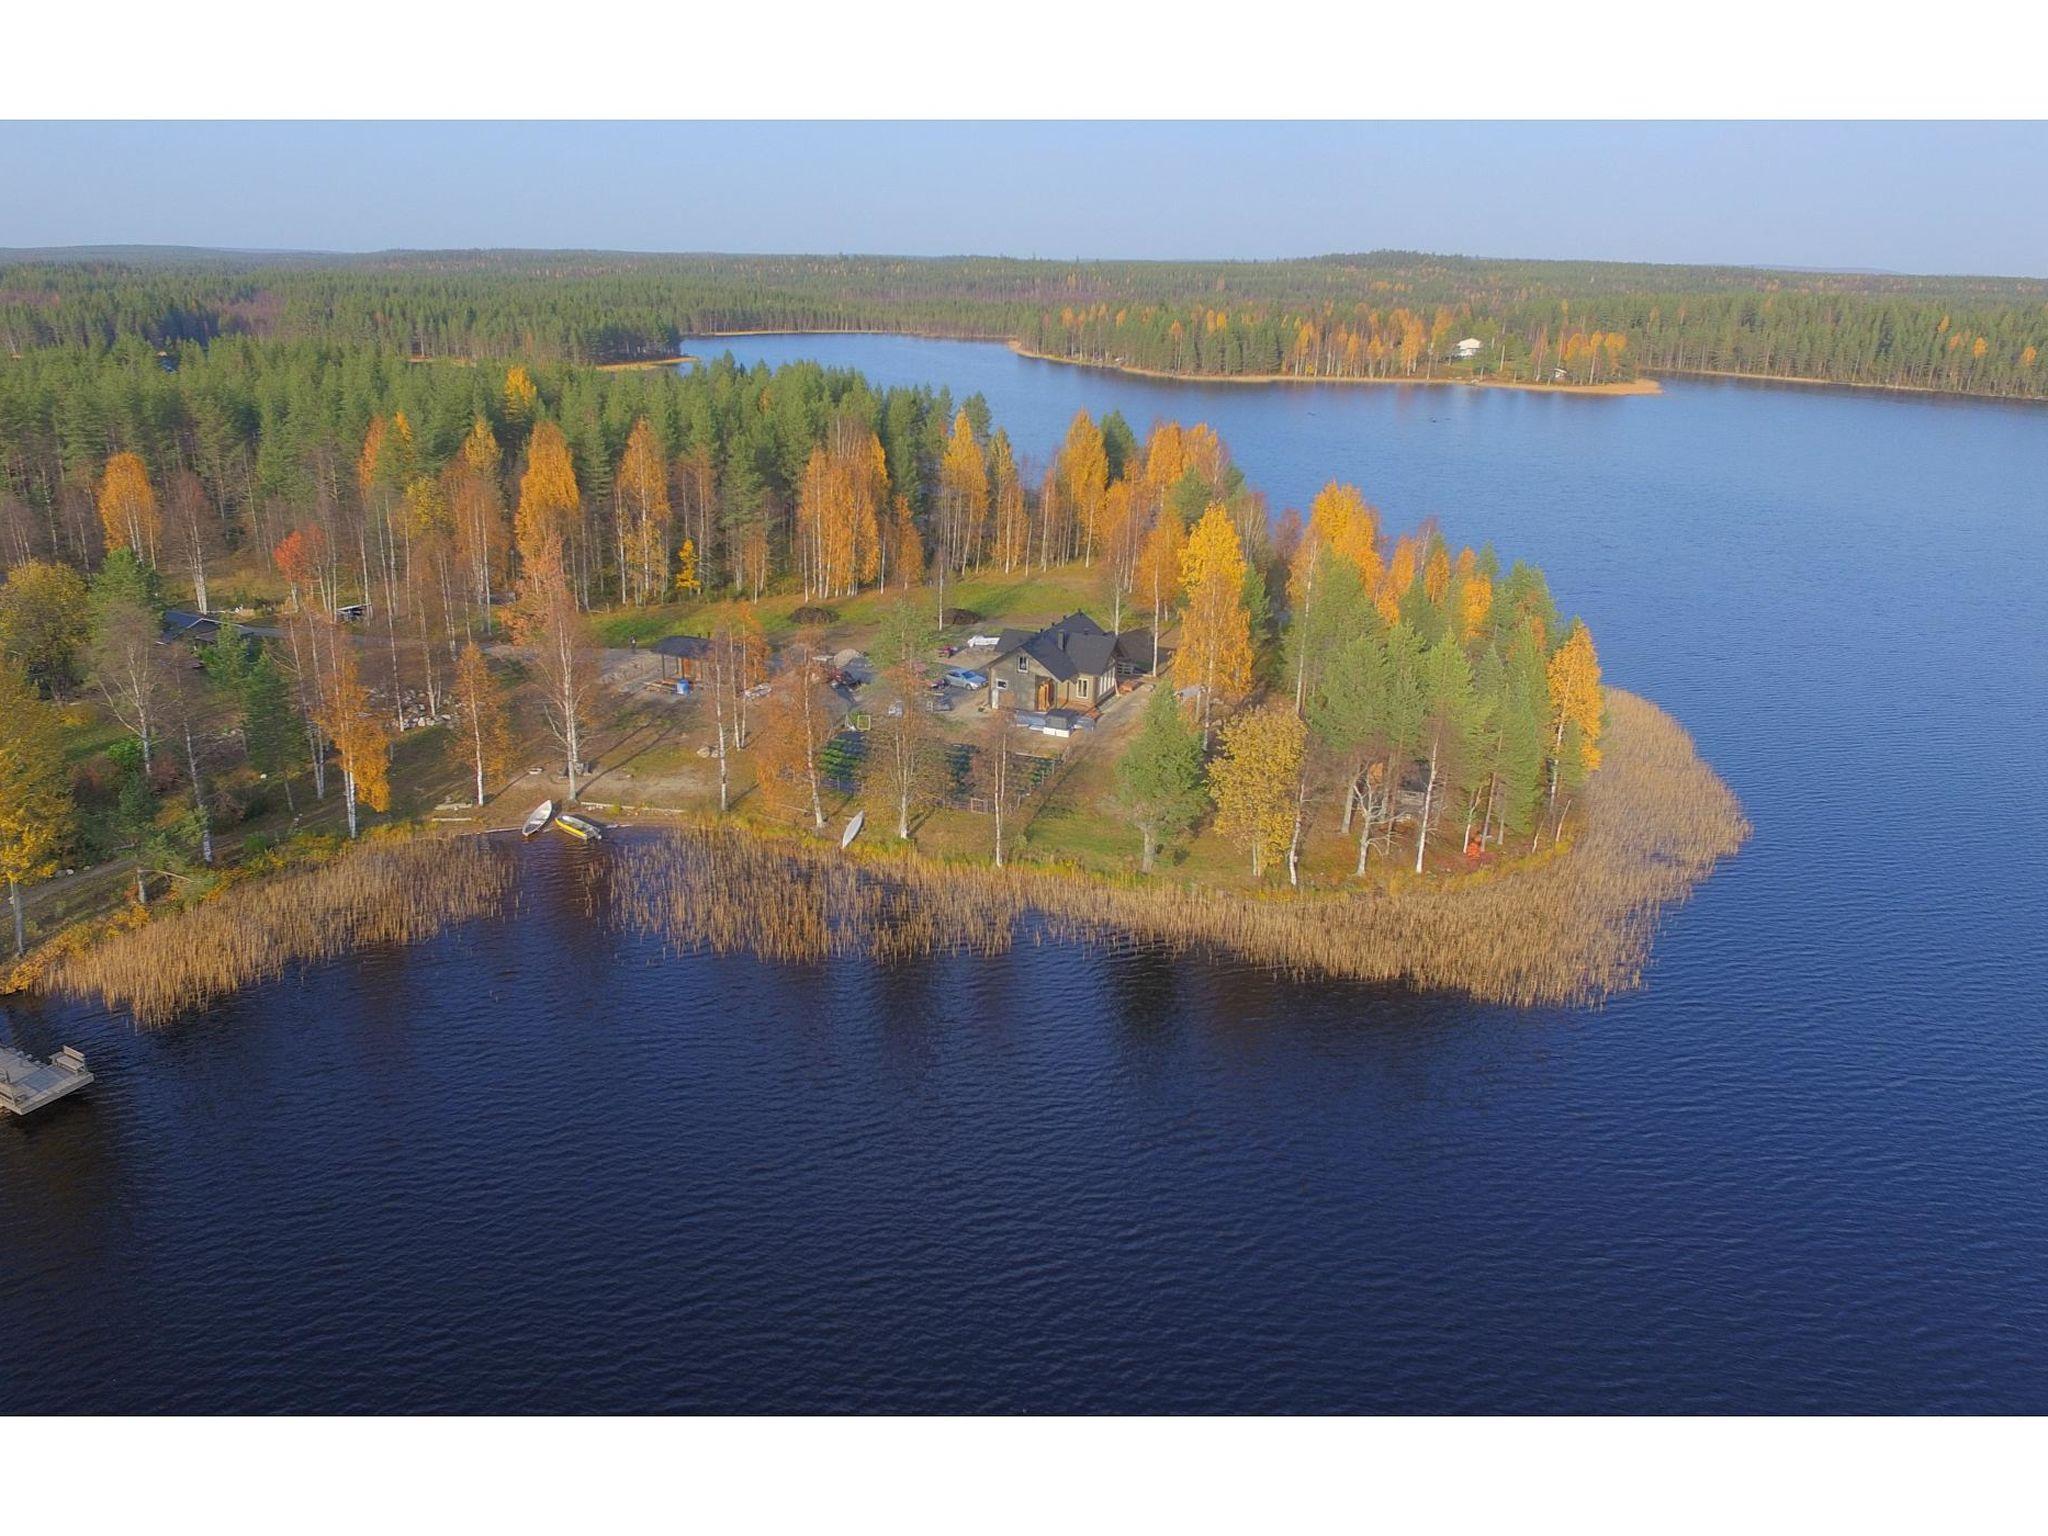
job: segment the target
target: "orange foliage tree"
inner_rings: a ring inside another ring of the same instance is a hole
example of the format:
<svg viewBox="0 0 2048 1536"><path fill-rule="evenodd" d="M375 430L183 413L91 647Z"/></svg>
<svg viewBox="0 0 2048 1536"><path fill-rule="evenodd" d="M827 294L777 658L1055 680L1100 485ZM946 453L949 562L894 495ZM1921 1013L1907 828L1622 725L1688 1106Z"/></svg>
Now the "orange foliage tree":
<svg viewBox="0 0 2048 1536"><path fill-rule="evenodd" d="M544 421L535 426L529 443L526 469L522 477L515 519L515 540L523 565L540 559L546 546L552 541L557 547L557 559L566 544L582 503L567 437L555 423Z"/></svg>
<svg viewBox="0 0 2048 1536"><path fill-rule="evenodd" d="M127 548L149 565L154 566L162 524L161 511L143 459L133 451L111 455L104 468L96 501L108 549Z"/></svg>
<svg viewBox="0 0 2048 1536"><path fill-rule="evenodd" d="M353 644L345 635L331 636L331 657L324 676L318 724L335 748L343 773L348 832L351 839L358 835L358 804L380 812L389 809L390 736L380 711L373 709L369 692L362 682Z"/></svg>

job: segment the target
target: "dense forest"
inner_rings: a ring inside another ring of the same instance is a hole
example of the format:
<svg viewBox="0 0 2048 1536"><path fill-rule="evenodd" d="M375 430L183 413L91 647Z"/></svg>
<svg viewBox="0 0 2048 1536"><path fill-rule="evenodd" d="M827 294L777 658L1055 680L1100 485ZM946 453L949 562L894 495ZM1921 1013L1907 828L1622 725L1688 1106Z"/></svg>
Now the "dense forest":
<svg viewBox="0 0 2048 1536"><path fill-rule="evenodd" d="M940 628L978 622L948 602L953 582L1058 570L1119 630L1142 624L1173 639L1173 677L1122 767L1120 813L1145 835L1144 862L1200 818L1246 850L1254 879L1281 868L1296 882L1305 841L1324 820L1355 849L1356 874L1408 828L1418 875L1435 832L1468 858L1559 838L1579 782L1598 762L1604 707L1590 635L1559 617L1538 570L1449 545L1433 527L1395 532L1354 488L1335 484L1276 522L1208 426L1076 415L1048 465L1025 465L983 402L922 388L876 391L857 373L808 365L607 370L578 364L419 362L380 346L218 336L211 342L39 348L0 368L0 864L13 886L49 875L70 848L96 861L126 850L139 899L152 879L212 865L212 829L339 795L348 831L391 804L395 744L416 727L439 725L483 805L511 726L486 646L510 638L526 726L554 738L571 802L606 714L592 610L667 609L658 623L708 626L721 812L730 758L746 750L763 795L824 826L820 787L833 712L811 638L774 663L752 608L771 591L829 624L829 602L882 599L892 615L879 641L900 706L878 725L904 837L936 743L918 703ZM195 669L178 667L163 628L189 592L191 607L252 625L253 647L228 623ZM108 739L78 762L41 701L82 700ZM980 748L1002 862L1010 751L999 719Z"/></svg>
<svg viewBox="0 0 2048 1536"><path fill-rule="evenodd" d="M2048 346L2048 282L2028 279L1905 276L1546 261L1499 261L1394 252L1270 262L1061 262L983 258L652 256L596 253L441 252L355 257L241 258L203 253L83 252L32 254L0 268L0 349L19 356L47 347L105 349L131 338L162 349L229 336L382 348L417 358L527 357L547 362L609 363L671 356L682 337L723 330L887 330L1006 339L1044 356L1193 375L1328 378L1471 378L1587 385L1658 373L1712 372L2015 397L2048 396L2040 355Z"/></svg>

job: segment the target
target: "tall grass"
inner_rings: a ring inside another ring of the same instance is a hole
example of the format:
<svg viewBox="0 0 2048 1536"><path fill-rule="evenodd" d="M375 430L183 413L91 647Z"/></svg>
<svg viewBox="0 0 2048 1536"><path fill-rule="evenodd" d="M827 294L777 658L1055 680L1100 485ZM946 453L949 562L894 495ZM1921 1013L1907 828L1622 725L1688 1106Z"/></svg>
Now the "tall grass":
<svg viewBox="0 0 2048 1536"><path fill-rule="evenodd" d="M1697 755L1689 736L1667 714L1634 695L1611 690L1605 765L1587 786L1585 815L1570 845L1520 868L1456 879L1418 881L1386 894L1257 894L1103 878L1025 866L998 870L875 853L856 861L815 843L773 842L733 829L685 831L621 847L611 876L615 917L679 947L753 953L773 960L815 960L838 954L903 955L1001 951L1033 916L1054 936L1108 944L1135 939L1179 951L1226 953L1292 974L1403 983L1519 1005L1592 1001L1639 985L1660 914L1739 848L1750 830L1732 793Z"/></svg>
<svg viewBox="0 0 2048 1536"><path fill-rule="evenodd" d="M1585 812L1568 844L1519 867L1464 877L1420 879L1383 893L1252 893L1023 865L1001 870L898 853L881 842L850 857L825 844L721 825L616 842L599 872L613 920L676 946L795 962L858 954L888 960L938 953L1001 953L1024 931L1106 945L1140 943L1239 957L1290 974L1402 983L1514 1004L1593 1001L1639 984L1660 915L1743 843L1750 830L1734 798L1671 717L1637 697L1611 689L1604 765L1585 788ZM54 957L41 980L56 995L96 996L152 1025L290 969L376 944L421 942L455 923L504 911L513 866L479 839L422 838L352 846L325 863L234 882L206 900Z"/></svg>
<svg viewBox="0 0 2048 1536"><path fill-rule="evenodd" d="M298 965L328 959L368 945L420 942L452 924L501 911L510 886L510 866L477 840L427 837L353 846L325 863L235 882L202 902L118 931L87 949L58 956L41 981L55 995L99 997L110 1006L128 1008L141 1024L159 1024Z"/></svg>

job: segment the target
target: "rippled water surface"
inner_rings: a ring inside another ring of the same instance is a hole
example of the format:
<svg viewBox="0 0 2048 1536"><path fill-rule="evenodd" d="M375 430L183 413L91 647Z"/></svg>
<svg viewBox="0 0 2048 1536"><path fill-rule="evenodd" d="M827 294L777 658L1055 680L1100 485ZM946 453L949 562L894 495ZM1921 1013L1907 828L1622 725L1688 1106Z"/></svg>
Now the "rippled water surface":
<svg viewBox="0 0 2048 1536"><path fill-rule="evenodd" d="M859 337L734 341L743 357L817 356L892 381L977 390L1041 463L1076 406L1213 421L1277 512L1334 474L1358 480L1396 523L1437 514L1453 536L1535 559L1594 628L1609 676L1672 709L1744 800L1756 840L1665 925L1646 990L1596 1010L1516 1011L1351 987L1287 984L1229 966L1028 943L1004 958L796 967L667 955L591 915L605 850L525 848L517 917L263 988L174 1030L144 1035L89 1008L16 1010L0 1032L37 1051L76 1040L102 1076L87 1094L0 1132L0 1402L12 1409L779 1409L2036 1410L2048 1397L2048 410L1682 383L1660 398L1598 400L1441 390L1176 386L1058 368L985 346Z"/></svg>

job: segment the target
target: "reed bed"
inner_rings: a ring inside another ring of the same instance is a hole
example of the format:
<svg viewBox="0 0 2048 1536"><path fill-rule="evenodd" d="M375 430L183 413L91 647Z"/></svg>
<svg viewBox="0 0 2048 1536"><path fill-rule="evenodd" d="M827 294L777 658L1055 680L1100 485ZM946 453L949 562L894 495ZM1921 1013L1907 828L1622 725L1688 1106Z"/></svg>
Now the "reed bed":
<svg viewBox="0 0 2048 1536"><path fill-rule="evenodd" d="M510 888L510 865L478 840L423 837L351 847L322 864L236 881L196 904L118 931L88 948L56 958L41 984L55 995L101 998L108 1006L127 1008L142 1025L157 1025L297 966L327 960L369 945L418 943L457 923L503 911Z"/></svg>
<svg viewBox="0 0 2048 1536"><path fill-rule="evenodd" d="M1391 893L1258 893L1107 879L1047 869L967 867L884 853L853 860L819 844L770 841L732 828L683 831L620 848L610 882L615 919L676 946L802 962L855 953L889 959L943 952L1000 953L1031 920L1056 937L1110 945L1141 943L1238 957L1292 975L1406 984L1518 1005L1593 1002L1639 985L1661 913L1740 847L1750 829L1733 794L1698 756L1687 733L1663 711L1633 695L1610 689L1605 765L1587 786L1585 811L1569 847L1516 869L1405 885Z"/></svg>
<svg viewBox="0 0 2048 1536"><path fill-rule="evenodd" d="M1610 689L1605 764L1585 788L1585 810L1567 847L1506 870L1404 883L1392 892L1251 892L1020 865L1005 869L931 861L878 843L850 857L829 846L720 825L622 841L594 875L593 909L675 947L801 963L854 954L890 961L941 953L1000 954L1024 932L1120 949L1140 945L1235 957L1287 974L1413 985L1518 1005L1591 1002L1639 985L1661 912L1682 899L1750 834L1737 802L1673 719L1641 698ZM424 837L351 846L324 863L236 881L199 903L114 932L88 947L58 953L40 978L45 990L126 1008L143 1024L161 1024L245 986L370 945L420 943L454 924L506 911L514 866L479 839Z"/></svg>

